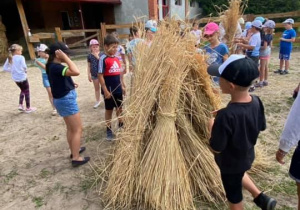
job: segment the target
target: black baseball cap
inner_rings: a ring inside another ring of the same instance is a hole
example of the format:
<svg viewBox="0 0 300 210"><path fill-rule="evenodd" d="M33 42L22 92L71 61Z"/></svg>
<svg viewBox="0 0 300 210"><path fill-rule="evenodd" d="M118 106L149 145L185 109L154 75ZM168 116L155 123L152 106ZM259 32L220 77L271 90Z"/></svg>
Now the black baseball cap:
<svg viewBox="0 0 300 210"><path fill-rule="evenodd" d="M68 55L70 55L72 52L65 43L61 42L56 42L52 44L49 47L49 52L50 50L49 54L55 54L56 49L57 50L61 50Z"/></svg>
<svg viewBox="0 0 300 210"><path fill-rule="evenodd" d="M259 73L257 64L250 58L243 56L245 55L232 54L224 63L220 65L216 64L213 64L208 67L208 73L212 76L216 76L221 77L234 84L238 85L242 87L247 87L251 86L255 79L259 78Z"/></svg>

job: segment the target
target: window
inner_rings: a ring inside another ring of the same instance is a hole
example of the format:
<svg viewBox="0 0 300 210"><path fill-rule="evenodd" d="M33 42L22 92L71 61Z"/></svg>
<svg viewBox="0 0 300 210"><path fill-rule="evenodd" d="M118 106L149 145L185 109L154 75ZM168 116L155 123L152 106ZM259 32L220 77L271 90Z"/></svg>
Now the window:
<svg viewBox="0 0 300 210"><path fill-rule="evenodd" d="M175 5L182 5L182 0L175 0Z"/></svg>
<svg viewBox="0 0 300 210"><path fill-rule="evenodd" d="M195 0L190 0L190 7L195 7L196 5L196 4Z"/></svg>

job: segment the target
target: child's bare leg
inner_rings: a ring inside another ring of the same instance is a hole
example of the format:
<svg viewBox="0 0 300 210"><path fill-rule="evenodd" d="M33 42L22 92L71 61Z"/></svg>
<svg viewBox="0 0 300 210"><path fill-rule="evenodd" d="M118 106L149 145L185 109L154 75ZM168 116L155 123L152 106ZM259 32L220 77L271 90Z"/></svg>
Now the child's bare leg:
<svg viewBox="0 0 300 210"><path fill-rule="evenodd" d="M282 59L280 59L280 68L278 69L283 70L284 60Z"/></svg>
<svg viewBox="0 0 300 210"><path fill-rule="evenodd" d="M256 186L247 173L245 173L243 178L242 180L242 184L245 189L251 193L253 198L256 198L261 192Z"/></svg>
<svg viewBox="0 0 300 210"><path fill-rule="evenodd" d="M118 118L119 123L122 123L123 121L121 117L120 117L122 113L122 107L119 107L118 109L117 107L116 114Z"/></svg>
<svg viewBox="0 0 300 210"><path fill-rule="evenodd" d="M298 182L296 182L298 195L298 210L300 210L300 183Z"/></svg>
<svg viewBox="0 0 300 210"><path fill-rule="evenodd" d="M260 82L264 81L265 75L265 71L267 60L263 59L261 59L260 62Z"/></svg>
<svg viewBox="0 0 300 210"><path fill-rule="evenodd" d="M265 71L264 80L267 81L268 79L268 75L269 67L268 69L269 66L270 58L269 58L266 63L265 69L264 73Z"/></svg>
<svg viewBox="0 0 300 210"><path fill-rule="evenodd" d="M73 160L83 160L79 155L80 145L80 141L82 133L82 126L80 117L80 113L78 113L73 115L65 117L64 116L64 120L66 124L67 128L67 138L71 152L73 156Z"/></svg>
<svg viewBox="0 0 300 210"><path fill-rule="evenodd" d="M93 80L92 80L94 85L95 93L95 97L97 102L101 101L100 100L100 87L99 80L97 79Z"/></svg>
<svg viewBox="0 0 300 210"><path fill-rule="evenodd" d="M48 94L48 97L53 109L56 109L53 103L53 98L52 94L51 89L50 87L46 87L46 90Z"/></svg>
<svg viewBox="0 0 300 210"><path fill-rule="evenodd" d="M105 110L105 116L106 124L107 128L111 128L111 122L113 110Z"/></svg>
<svg viewBox="0 0 300 210"><path fill-rule="evenodd" d="M238 204L233 204L229 202L229 206L230 210L243 210L243 202L237 203Z"/></svg>
<svg viewBox="0 0 300 210"><path fill-rule="evenodd" d="M285 70L289 70L289 60L285 60Z"/></svg>

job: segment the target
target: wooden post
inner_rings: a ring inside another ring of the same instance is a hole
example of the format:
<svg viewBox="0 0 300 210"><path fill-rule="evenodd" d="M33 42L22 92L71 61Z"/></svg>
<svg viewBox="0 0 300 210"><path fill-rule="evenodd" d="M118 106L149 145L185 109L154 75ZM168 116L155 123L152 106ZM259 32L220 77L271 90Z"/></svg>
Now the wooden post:
<svg viewBox="0 0 300 210"><path fill-rule="evenodd" d="M189 14L189 4L190 0L185 0L185 20L189 20L189 16L188 18Z"/></svg>
<svg viewBox="0 0 300 210"><path fill-rule="evenodd" d="M62 42L63 40L62 41L62 36L61 31L59 27L55 27L55 33L57 40L58 41Z"/></svg>
<svg viewBox="0 0 300 210"><path fill-rule="evenodd" d="M106 24L104 23L100 23L101 33L101 39L102 37L101 42L102 46L104 46L104 39L106 35Z"/></svg>
<svg viewBox="0 0 300 210"><path fill-rule="evenodd" d="M29 29L26 18L22 2L22 0L15 0L16 2L17 7L21 21L22 26L24 34L25 39L29 53L31 59L34 59L36 57L33 44L30 42L28 34L29 30L27 29Z"/></svg>

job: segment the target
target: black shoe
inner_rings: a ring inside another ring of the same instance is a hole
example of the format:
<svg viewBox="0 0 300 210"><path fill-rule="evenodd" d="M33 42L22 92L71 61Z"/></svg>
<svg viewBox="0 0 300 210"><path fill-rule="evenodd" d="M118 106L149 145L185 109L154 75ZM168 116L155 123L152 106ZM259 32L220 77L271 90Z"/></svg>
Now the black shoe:
<svg viewBox="0 0 300 210"><path fill-rule="evenodd" d="M90 157L84 157L84 159L82 161L72 160L72 165L73 167L77 167L85 164L90 160Z"/></svg>
<svg viewBox="0 0 300 210"><path fill-rule="evenodd" d="M81 147L79 151L79 154L85 151L86 149L86 147ZM72 153L70 156L71 160L73 157Z"/></svg>
<svg viewBox="0 0 300 210"><path fill-rule="evenodd" d="M277 69L279 70L272 71L275 73L279 73L283 70Z"/></svg>
<svg viewBox="0 0 300 210"><path fill-rule="evenodd" d="M254 92L255 90L255 86L251 86L249 89L249 92Z"/></svg>
<svg viewBox="0 0 300 210"><path fill-rule="evenodd" d="M263 210L274 210L277 203L278 202L274 199L270 197L269 197L263 193L261 193L253 200L255 204Z"/></svg>
<svg viewBox="0 0 300 210"><path fill-rule="evenodd" d="M279 73L282 75L284 75L289 73L288 70L284 70Z"/></svg>

